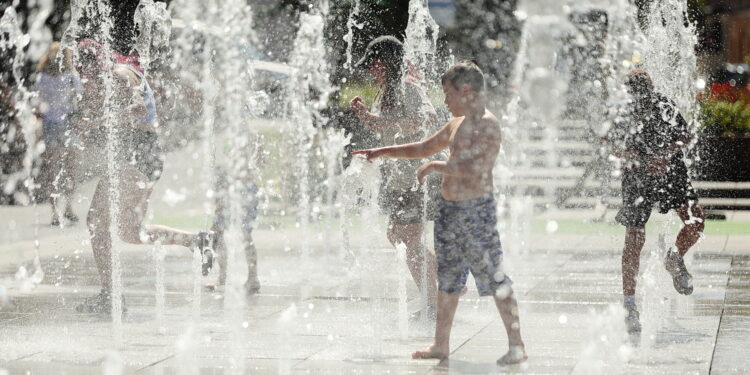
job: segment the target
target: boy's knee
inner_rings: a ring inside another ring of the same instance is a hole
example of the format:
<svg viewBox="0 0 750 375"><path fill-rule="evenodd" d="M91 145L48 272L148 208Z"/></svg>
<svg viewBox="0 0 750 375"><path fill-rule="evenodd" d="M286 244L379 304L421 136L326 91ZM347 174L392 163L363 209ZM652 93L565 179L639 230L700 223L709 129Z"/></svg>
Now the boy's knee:
<svg viewBox="0 0 750 375"><path fill-rule="evenodd" d="M699 234L703 232L705 227L705 224L703 220L697 220L694 222L686 225L691 229L691 230L697 234Z"/></svg>

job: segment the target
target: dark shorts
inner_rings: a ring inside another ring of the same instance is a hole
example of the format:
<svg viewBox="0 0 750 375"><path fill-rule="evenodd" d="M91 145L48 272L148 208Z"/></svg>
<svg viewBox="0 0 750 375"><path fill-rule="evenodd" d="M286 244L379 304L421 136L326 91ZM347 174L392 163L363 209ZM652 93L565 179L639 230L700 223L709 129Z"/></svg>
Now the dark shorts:
<svg viewBox="0 0 750 375"><path fill-rule="evenodd" d="M408 189L404 190L393 190L381 187L378 199L380 207L389 216L389 224L401 224L399 225L422 223L425 219L424 193L422 189L416 189L414 192Z"/></svg>
<svg viewBox="0 0 750 375"><path fill-rule="evenodd" d="M119 133L119 142L118 147L120 151L117 156L118 162L131 166L146 176L150 182L154 182L159 179L163 170L163 164L165 156L158 139L157 132L141 130L127 130Z"/></svg>
<svg viewBox="0 0 750 375"><path fill-rule="evenodd" d="M502 271L502 250L497 226L495 198L490 195L464 201L449 201L439 197L434 234L438 273L438 290L448 293L460 292L466 283L469 271L474 277L480 296L493 295L501 285L510 285L513 281Z"/></svg>
<svg viewBox="0 0 750 375"><path fill-rule="evenodd" d="M623 204L616 217L616 221L627 227L643 227L648 222L654 205L658 204L659 212L663 214L669 211L683 206L692 201L697 201L698 197L689 180L686 166L682 163L673 167L664 175L656 177L643 173L627 171L623 174L622 185L622 194Z"/></svg>

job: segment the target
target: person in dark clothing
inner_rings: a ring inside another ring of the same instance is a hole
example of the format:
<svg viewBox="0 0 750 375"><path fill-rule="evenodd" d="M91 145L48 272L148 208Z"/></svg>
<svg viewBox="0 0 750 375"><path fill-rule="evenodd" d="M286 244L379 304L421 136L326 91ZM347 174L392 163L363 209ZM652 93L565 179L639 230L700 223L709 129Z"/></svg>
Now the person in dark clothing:
<svg viewBox="0 0 750 375"><path fill-rule="evenodd" d="M610 130L609 141L615 155L623 160L622 196L623 205L616 217L617 221L626 227L625 244L622 257L622 269L624 304L628 314L626 320L628 331L632 335L639 335L641 328L634 297L639 266L639 257L645 242L645 227L654 206L658 204L659 212L663 214L674 209L684 225L678 235L674 246L666 253L665 266L672 277L675 289L686 296L693 292L692 277L685 267L683 256L699 240L704 228L704 214L688 176L683 150L692 138L685 121L672 101L655 91L649 75L644 70L633 70L628 75L626 86L633 100L624 119Z"/></svg>
<svg viewBox="0 0 750 375"><path fill-rule="evenodd" d="M437 123L437 114L429 99L418 75L412 71L402 74L404 52L402 43L393 36L381 36L370 42L363 58L356 64L357 68L372 74L380 91L370 110L359 95L351 100L351 108L364 126L377 134L381 144L386 145L415 142L427 136ZM426 221L424 191L416 182L414 175L421 164L421 160L386 160L381 165L382 185L380 189L379 200L381 207L389 216L388 239L396 247L400 242L406 246L407 265L417 286L427 297L428 307L417 314L434 320L436 315L437 281L435 255L423 246L422 235Z"/></svg>

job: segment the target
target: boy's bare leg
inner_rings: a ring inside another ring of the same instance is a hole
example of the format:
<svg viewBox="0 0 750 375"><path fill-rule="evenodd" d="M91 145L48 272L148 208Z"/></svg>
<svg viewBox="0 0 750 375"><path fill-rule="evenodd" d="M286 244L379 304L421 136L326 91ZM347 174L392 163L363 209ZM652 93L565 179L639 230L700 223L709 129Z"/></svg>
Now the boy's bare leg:
<svg viewBox="0 0 750 375"><path fill-rule="evenodd" d="M513 293L512 289L508 286L510 290L506 298L501 298L496 295L493 298L504 325L507 334L509 346L509 351L496 362L501 365L509 365L523 362L528 358L525 350L525 346L521 337L519 313L518 305Z"/></svg>
<svg viewBox="0 0 750 375"><path fill-rule="evenodd" d="M395 246L400 243L406 244L406 258L408 267L413 278L420 291L426 292L429 305L434 307L437 296L437 268L434 254L428 249L426 249L422 239L423 223L407 224L398 224L392 223L389 228L388 235L391 244ZM423 266L427 267L426 270L426 285L423 285ZM426 254L426 259L423 259L423 253Z"/></svg>
<svg viewBox="0 0 750 375"><path fill-rule="evenodd" d="M625 245L622 256L622 276L623 294L626 296L634 296L636 287L636 280L639 270L640 254L645 242L645 227L626 227Z"/></svg>
<svg viewBox="0 0 750 375"><path fill-rule="evenodd" d="M424 359L435 358L440 359L448 357L450 352L449 345L451 328L460 295L460 292L452 293L448 293L439 291L437 297L437 315L434 343L424 350L413 352L412 359Z"/></svg>
<svg viewBox="0 0 750 375"><path fill-rule="evenodd" d="M197 234L160 225L153 225L143 226L143 221L147 210L152 189L139 187L149 183L147 177L135 169L128 168L121 171L119 182L118 223L118 234L122 241L132 244L153 244L160 240L162 245L179 245L192 249L197 241Z"/></svg>
<svg viewBox="0 0 750 375"><path fill-rule="evenodd" d="M677 236L675 245L677 248L680 255L684 256L691 247L699 240L704 228L704 223L705 217L701 206L696 203L692 205L687 204L675 210L684 225ZM689 221L689 225L685 223Z"/></svg>

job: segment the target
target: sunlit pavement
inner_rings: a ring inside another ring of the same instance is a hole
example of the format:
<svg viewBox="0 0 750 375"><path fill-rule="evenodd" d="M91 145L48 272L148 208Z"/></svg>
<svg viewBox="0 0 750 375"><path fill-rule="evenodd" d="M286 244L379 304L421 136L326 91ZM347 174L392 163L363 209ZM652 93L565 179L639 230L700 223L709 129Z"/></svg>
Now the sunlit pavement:
<svg viewBox="0 0 750 375"><path fill-rule="evenodd" d="M451 360L412 360L409 353L430 343L433 327L413 323L404 331L399 306L399 283L407 286L409 312L417 310L420 298L404 266L384 237L354 231L351 235L353 257L343 256L338 226L323 224L306 229L275 230L262 226L254 233L259 251L260 294L247 299L242 319L234 319L224 313L223 292L202 291L199 318L195 314L190 252L178 247L167 248L164 317L157 317L153 247L117 244L122 253L124 292L128 310L123 323L123 343L115 343L110 319L75 312L75 305L98 291L98 279L83 223L66 229L48 228L49 208L0 207L0 352L0 367L12 374L58 374L117 373L120 365L125 373L163 374L232 373L231 368L243 368L246 373L370 373L374 374L471 373L634 373L665 374L744 373L750 366L750 234L709 234L694 250L687 264L694 277L695 293L687 298L676 294L661 263L663 253L657 244L659 227L649 234L642 260L638 297L644 331L639 349L627 345L621 311L620 258L623 230L614 226L604 234L594 231L539 233L529 235L526 246L506 244L505 271L512 277L520 305L522 331L530 358L524 365L501 368L494 363L507 349L506 335L490 298L479 299L472 281L459 306L451 337ZM197 187L200 163L196 161L194 174L188 173L191 151L187 150L180 157L169 157L165 175L154 193L153 218L201 217L205 198ZM598 216L588 211L541 212L537 220L582 220ZM45 279L38 286L18 272L22 265L32 274L36 239ZM729 215L729 222L750 222L750 215L740 212ZM81 197L91 197L91 182L81 188ZM160 199L180 190L184 200ZM75 208L82 217L88 202L85 198ZM201 282L214 283L215 273Z"/></svg>

